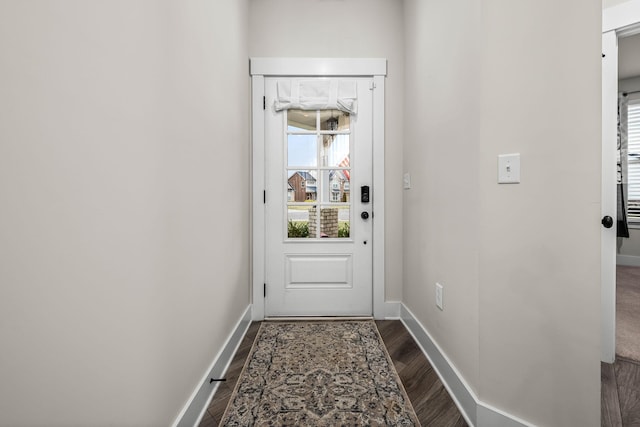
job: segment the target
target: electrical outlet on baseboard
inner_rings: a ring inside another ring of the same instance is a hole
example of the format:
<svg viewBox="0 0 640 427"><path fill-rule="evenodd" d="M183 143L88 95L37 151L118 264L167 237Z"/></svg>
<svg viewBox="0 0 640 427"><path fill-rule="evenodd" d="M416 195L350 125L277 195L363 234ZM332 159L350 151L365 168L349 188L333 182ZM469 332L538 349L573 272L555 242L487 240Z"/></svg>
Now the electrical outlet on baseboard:
<svg viewBox="0 0 640 427"><path fill-rule="evenodd" d="M436 286L436 306L441 310L443 310L443 287L440 283L436 283L435 288Z"/></svg>

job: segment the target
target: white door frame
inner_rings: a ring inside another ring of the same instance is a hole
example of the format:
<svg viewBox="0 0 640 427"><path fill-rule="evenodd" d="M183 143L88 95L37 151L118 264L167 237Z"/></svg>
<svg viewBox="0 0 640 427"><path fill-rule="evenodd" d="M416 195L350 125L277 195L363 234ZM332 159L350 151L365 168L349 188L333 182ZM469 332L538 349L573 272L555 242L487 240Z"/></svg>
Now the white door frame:
<svg viewBox="0 0 640 427"><path fill-rule="evenodd" d="M640 33L640 0L633 0L603 10L602 49L604 55L602 65L602 206L602 216L608 215L616 219L617 204L616 199L616 172L617 119L618 79L618 38ZM601 361L612 364L615 360L616 283L616 259L615 228L607 230L603 229L602 233L601 290Z"/></svg>
<svg viewBox="0 0 640 427"><path fill-rule="evenodd" d="M375 319L385 319L384 223L384 108L385 79L387 71L387 59L368 58L362 59L298 58L250 58L252 121L252 259L252 320L263 320L265 313L264 285L265 281L265 207L264 202L265 192L265 146L263 100L265 92L264 81L265 77L285 76L290 77L372 77L374 82L373 99L373 175L372 214L375 219L373 223L373 313Z"/></svg>

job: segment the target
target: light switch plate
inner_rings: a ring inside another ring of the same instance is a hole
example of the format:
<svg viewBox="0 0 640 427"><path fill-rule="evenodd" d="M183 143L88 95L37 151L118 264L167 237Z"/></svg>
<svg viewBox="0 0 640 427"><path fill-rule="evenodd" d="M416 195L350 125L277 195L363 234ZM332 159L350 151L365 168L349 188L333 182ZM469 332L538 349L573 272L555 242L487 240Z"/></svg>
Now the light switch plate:
<svg viewBox="0 0 640 427"><path fill-rule="evenodd" d="M443 285L440 285L442 284L436 282L436 306L441 310L443 310Z"/></svg>
<svg viewBox="0 0 640 427"><path fill-rule="evenodd" d="M406 189L410 189L411 187L411 178L409 173L405 173L403 177L403 188Z"/></svg>
<svg viewBox="0 0 640 427"><path fill-rule="evenodd" d="M515 153L513 154L503 154L498 156L498 183L502 184L504 183L509 184L520 183L520 153Z"/></svg>

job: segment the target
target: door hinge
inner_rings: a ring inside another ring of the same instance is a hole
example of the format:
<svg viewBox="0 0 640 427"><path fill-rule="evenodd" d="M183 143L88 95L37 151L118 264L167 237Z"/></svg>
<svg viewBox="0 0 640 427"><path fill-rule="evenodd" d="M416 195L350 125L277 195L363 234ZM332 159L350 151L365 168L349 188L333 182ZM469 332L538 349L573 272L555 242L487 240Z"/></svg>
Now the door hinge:
<svg viewBox="0 0 640 427"><path fill-rule="evenodd" d="M263 96L263 110L266 110L266 96Z"/></svg>
<svg viewBox="0 0 640 427"><path fill-rule="evenodd" d="M264 284L264 292L263 290L264 294L265 299L266 298L267 286L265 282Z"/></svg>
<svg viewBox="0 0 640 427"><path fill-rule="evenodd" d="M374 90L376 87L376 83L373 81L370 82L370 86L369 88L370 90Z"/></svg>
<svg viewBox="0 0 640 427"><path fill-rule="evenodd" d="M266 204L266 190L263 190L263 204Z"/></svg>

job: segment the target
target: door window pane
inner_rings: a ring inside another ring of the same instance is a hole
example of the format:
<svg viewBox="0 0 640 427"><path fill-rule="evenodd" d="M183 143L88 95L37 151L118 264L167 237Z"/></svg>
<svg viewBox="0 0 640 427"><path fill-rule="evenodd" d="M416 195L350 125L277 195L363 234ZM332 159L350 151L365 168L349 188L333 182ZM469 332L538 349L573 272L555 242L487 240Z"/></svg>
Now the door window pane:
<svg viewBox="0 0 640 427"><path fill-rule="evenodd" d="M317 220L320 224L320 238L350 238L350 210L348 206L334 206L336 207L323 206L320 210L320 216ZM313 223L317 215L316 209L312 209L310 212L310 230L314 232L315 225Z"/></svg>
<svg viewBox="0 0 640 427"><path fill-rule="evenodd" d="M288 167L313 167L317 166L317 135L288 135L287 140L288 150L287 148Z"/></svg>
<svg viewBox="0 0 640 427"><path fill-rule="evenodd" d="M293 110L287 110L287 123L288 131L292 132L299 131L312 131L316 130L317 111Z"/></svg>
<svg viewBox="0 0 640 427"><path fill-rule="evenodd" d="M318 194L318 185L316 172L311 170L289 170L288 175L287 192L288 190L287 199L290 202L299 202L316 201Z"/></svg>
<svg viewBox="0 0 640 427"><path fill-rule="evenodd" d="M322 166L329 167L350 167L349 135L322 135L322 145L321 150Z"/></svg>
<svg viewBox="0 0 640 427"><path fill-rule="evenodd" d="M320 110L320 129L323 131L348 131L350 127L350 118L349 114L338 110Z"/></svg>
<svg viewBox="0 0 640 427"><path fill-rule="evenodd" d="M309 223L310 214L309 213L311 209L315 210L315 206L312 205L308 206L288 206L287 223L287 238L302 238L317 237L314 235L309 235L310 230ZM314 234L315 232L315 225L314 227Z"/></svg>
<svg viewBox="0 0 640 427"><path fill-rule="evenodd" d="M350 175L348 170L331 170L323 175L324 181L323 186L326 190L326 195L322 200L323 202L338 203L350 203Z"/></svg>

